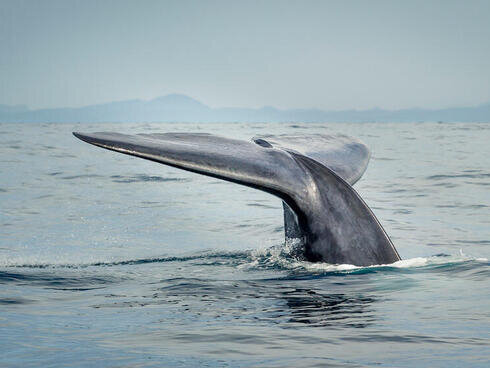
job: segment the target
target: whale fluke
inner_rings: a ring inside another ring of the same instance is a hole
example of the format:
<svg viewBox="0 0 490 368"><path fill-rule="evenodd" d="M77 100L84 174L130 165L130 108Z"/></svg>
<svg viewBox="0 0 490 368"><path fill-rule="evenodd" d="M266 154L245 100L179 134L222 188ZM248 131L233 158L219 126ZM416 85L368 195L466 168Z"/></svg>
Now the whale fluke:
<svg viewBox="0 0 490 368"><path fill-rule="evenodd" d="M301 238L304 244L304 255L308 261L320 261L335 264L351 264L361 266L392 263L400 259L395 247L370 209L352 187L365 171L371 154L366 146L360 142L344 135L304 135L298 136L282 135L254 137L250 142L201 133L172 133L128 135L110 132L91 133L72 133L79 139L100 147L154 161L189 171L252 187L272 194L282 199L284 204L285 233L287 237Z"/></svg>

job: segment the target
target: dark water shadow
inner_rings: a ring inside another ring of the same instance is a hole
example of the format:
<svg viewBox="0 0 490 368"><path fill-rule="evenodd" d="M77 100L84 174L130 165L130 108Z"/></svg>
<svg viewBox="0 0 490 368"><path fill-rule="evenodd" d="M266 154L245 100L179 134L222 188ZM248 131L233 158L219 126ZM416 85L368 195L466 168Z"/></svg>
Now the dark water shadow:
<svg viewBox="0 0 490 368"><path fill-rule="evenodd" d="M351 295L339 293L335 294L321 294L309 289L297 289L291 292L284 293L281 298L286 301L287 308L282 311L290 316L287 322L296 324L298 323L318 327L339 327L364 328L370 326L375 320L375 316L370 307L377 300L373 296L355 295Z"/></svg>
<svg viewBox="0 0 490 368"><path fill-rule="evenodd" d="M58 275L59 270L52 272L14 272L0 271L0 284L14 284L22 286L26 286L41 287L45 289L51 289L73 291L81 291L99 289L106 287L108 284L112 284L121 280L119 279L108 276L104 277L100 276L82 275L79 274L62 276Z"/></svg>

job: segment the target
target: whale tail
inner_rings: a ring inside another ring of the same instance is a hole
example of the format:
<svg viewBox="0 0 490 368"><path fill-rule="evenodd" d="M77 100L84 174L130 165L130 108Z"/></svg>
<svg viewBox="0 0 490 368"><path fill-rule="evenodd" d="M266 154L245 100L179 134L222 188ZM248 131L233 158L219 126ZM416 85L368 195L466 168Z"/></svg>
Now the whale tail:
<svg viewBox="0 0 490 368"><path fill-rule="evenodd" d="M304 242L306 258L311 261L320 261L337 264L352 264L362 266L391 263L401 260L393 244L372 212L352 187L365 171L370 155L366 146L358 141L343 135L288 136L284 135L254 137L251 142L198 133L172 133L128 135L108 132L90 134L73 133L77 138L94 145L111 150L139 157L182 169L244 185L270 193L282 199L284 203L285 232L287 237L301 238Z"/></svg>

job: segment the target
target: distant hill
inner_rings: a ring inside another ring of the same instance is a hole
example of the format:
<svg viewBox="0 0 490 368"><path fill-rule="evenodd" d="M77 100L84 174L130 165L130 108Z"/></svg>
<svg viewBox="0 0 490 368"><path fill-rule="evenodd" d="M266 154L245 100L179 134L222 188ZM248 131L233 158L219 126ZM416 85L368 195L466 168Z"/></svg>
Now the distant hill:
<svg viewBox="0 0 490 368"><path fill-rule="evenodd" d="M188 96L176 94L172 94L147 101L143 100L133 100L121 101L75 108L61 108L30 110L24 105L14 106L0 105L0 122L64 122L68 123L83 122L95 123L100 122L414 122L434 121L457 122L490 122L490 103L474 107L463 107L432 110L422 109L385 110L381 109L359 110L325 111L317 109L295 109L281 110L273 107L251 108L211 108Z"/></svg>

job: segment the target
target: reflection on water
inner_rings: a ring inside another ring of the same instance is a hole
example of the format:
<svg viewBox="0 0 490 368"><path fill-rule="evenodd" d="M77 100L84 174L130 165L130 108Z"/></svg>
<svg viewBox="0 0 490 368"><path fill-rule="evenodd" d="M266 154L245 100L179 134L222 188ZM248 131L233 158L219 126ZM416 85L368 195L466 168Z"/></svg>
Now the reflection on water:
<svg viewBox="0 0 490 368"><path fill-rule="evenodd" d="M120 308L140 306L150 306L170 304L179 306L190 313L194 311L199 315L206 314L213 318L230 318L240 320L248 320L278 324L286 328L288 324L305 324L314 327L353 328L365 328L376 321L375 315L372 311L371 305L378 299L371 295L336 293L328 293L308 288L292 288L288 286L280 286L272 280L266 281L245 281L219 282L211 280L182 278L178 279L165 280L165 286L161 286L143 295L130 297L118 295L109 295L107 302L92 306L96 308Z"/></svg>
<svg viewBox="0 0 490 368"><path fill-rule="evenodd" d="M306 289L296 289L296 290L284 293L283 297L286 301L291 316L289 321L293 323L301 323L316 326L342 327L365 328L375 321L375 315L371 312L370 305L375 302L375 298L371 297L355 295L350 296L345 294L333 294L325 295L319 294L312 290Z"/></svg>

